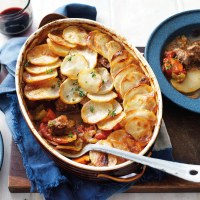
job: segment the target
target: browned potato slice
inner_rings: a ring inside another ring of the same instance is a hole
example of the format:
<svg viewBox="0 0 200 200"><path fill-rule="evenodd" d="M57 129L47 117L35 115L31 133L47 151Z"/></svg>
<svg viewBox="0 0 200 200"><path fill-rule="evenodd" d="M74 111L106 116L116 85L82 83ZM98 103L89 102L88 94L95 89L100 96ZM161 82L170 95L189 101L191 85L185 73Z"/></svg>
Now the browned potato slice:
<svg viewBox="0 0 200 200"><path fill-rule="evenodd" d="M136 110L132 110L127 112L126 114L125 123L126 123L131 119L137 117L141 117L146 119L151 123L149 124L153 127L155 124L157 120L157 118L155 114L151 111L144 109L138 109Z"/></svg>
<svg viewBox="0 0 200 200"><path fill-rule="evenodd" d="M83 46L86 46L87 42L88 32L87 34L86 30L80 27L76 26L68 26L68 27L64 29L63 34L63 38L70 43Z"/></svg>
<svg viewBox="0 0 200 200"><path fill-rule="evenodd" d="M60 67L60 66L62 62L60 59L58 61L52 64L48 65L40 66L42 65L37 65L29 64L26 68L25 66L25 70L31 74L36 74L34 75L38 74L45 73L49 74L50 73L55 69L59 67Z"/></svg>
<svg viewBox="0 0 200 200"><path fill-rule="evenodd" d="M83 56L80 54L75 54L71 55L71 54L65 57L61 65L61 67L60 69L62 74L69 77L70 79L74 79L74 80L78 79L78 76L81 71L84 70L88 69L88 63L84 56Z"/></svg>
<svg viewBox="0 0 200 200"><path fill-rule="evenodd" d="M96 69L86 69L88 70L84 70L79 73L78 78L79 85L85 90L89 93L98 93L98 91L99 91L102 84L102 80L101 76L97 71Z"/></svg>
<svg viewBox="0 0 200 200"><path fill-rule="evenodd" d="M138 86L139 85L143 83L147 83L148 82L148 78L143 74L139 72L131 72L133 73L126 74L122 80L121 82L120 89L120 94L122 97L123 98L126 93L127 92L131 89Z"/></svg>
<svg viewBox="0 0 200 200"><path fill-rule="evenodd" d="M150 138L152 134L151 126L150 122L146 119L141 117L136 117L134 118L130 118L132 119L128 120L125 126L125 130L130 134L132 135L134 139L139 140L145 138Z"/></svg>
<svg viewBox="0 0 200 200"><path fill-rule="evenodd" d="M113 41L111 41L107 43L106 42L106 46L108 51L108 61L110 62L112 59L113 55L117 53L118 52L123 50L123 46L121 46L118 42L111 40Z"/></svg>
<svg viewBox="0 0 200 200"><path fill-rule="evenodd" d="M110 113L109 111L109 116L112 117L114 112L114 116L120 114L121 113L123 109L121 105L117 100L113 99L111 102L113 106L113 109Z"/></svg>
<svg viewBox="0 0 200 200"><path fill-rule="evenodd" d="M60 80L58 78L54 78L52 79L30 84L26 84L26 85L24 89L24 93L27 99L34 101L35 100L51 99L55 99L59 97Z"/></svg>
<svg viewBox="0 0 200 200"><path fill-rule="evenodd" d="M113 155L110 154L106 155L105 153L93 151L90 151L89 154L90 159L92 164L95 166L101 167L104 166L115 166L117 163L117 157ZM98 144L104 145L107 146L111 146L112 148L112 144L109 142L105 140L101 140L96 143Z"/></svg>
<svg viewBox="0 0 200 200"><path fill-rule="evenodd" d="M195 91L199 89L200 87L200 69L194 68L189 70L188 69L187 74L185 79L182 83L178 83L176 80L172 79L170 81L174 88L181 92L186 93L190 93Z"/></svg>
<svg viewBox="0 0 200 200"><path fill-rule="evenodd" d="M110 109L111 111L113 107L111 103L107 102L102 102L104 103L90 101L86 103L85 103L82 108L81 111L81 116L84 122L87 123L91 124L95 124L100 121L106 118Z"/></svg>
<svg viewBox="0 0 200 200"><path fill-rule="evenodd" d="M85 48L77 48L71 49L70 53L71 55L76 54L80 54L84 56L88 63L89 67L90 68L94 68L96 66L97 62L97 52L96 52L89 48L83 47Z"/></svg>
<svg viewBox="0 0 200 200"><path fill-rule="evenodd" d="M131 64L124 68L115 76L114 81L113 79L114 86L117 92L121 91L120 90L120 88L121 82L126 75L131 73L134 72L139 72L143 73L141 68L140 66L133 63L134 64Z"/></svg>
<svg viewBox="0 0 200 200"><path fill-rule="evenodd" d="M94 36L94 42L93 40L94 47L93 47L95 51L96 51L105 58L108 59L108 50L106 46L106 42L107 43L113 39L108 35L100 32L97 32Z"/></svg>
<svg viewBox="0 0 200 200"><path fill-rule="evenodd" d="M131 110L141 109L145 109L150 111L155 112L157 107L156 99L155 99L154 95L148 94L136 94L132 99L125 104L124 109L125 113L126 113Z"/></svg>
<svg viewBox="0 0 200 200"><path fill-rule="evenodd" d="M27 83L33 83L41 81L50 79L55 78L58 74L56 69L53 70L49 71L48 71L45 73L40 74L36 75L25 72L23 74L23 80Z"/></svg>
<svg viewBox="0 0 200 200"><path fill-rule="evenodd" d="M122 121L125 116L125 114L126 113L122 112L120 114L107 118L97 123L98 128L102 130L112 130L118 123Z"/></svg>
<svg viewBox="0 0 200 200"><path fill-rule="evenodd" d="M111 91L105 94L92 94L88 93L87 96L88 98L95 102L108 102L114 99L118 96L115 92Z"/></svg>
<svg viewBox="0 0 200 200"><path fill-rule="evenodd" d="M79 86L77 80L72 80L68 78L69 79L67 79L61 84L60 89L60 98L64 103L69 104L74 104L78 103L86 96L86 92Z"/></svg>
<svg viewBox="0 0 200 200"><path fill-rule="evenodd" d="M98 90L98 94L105 94L109 92L113 89L113 82L111 77L110 74L106 68L100 67L101 68L96 68L97 72L101 75L102 81L102 85L99 91Z"/></svg>
<svg viewBox="0 0 200 200"><path fill-rule="evenodd" d="M138 62L135 57L133 57L127 50L123 50L118 52L112 57L112 59L110 63L111 68L110 71L111 75L113 78L116 77L117 74L123 69L127 66L132 63L136 63L137 64Z"/></svg>
<svg viewBox="0 0 200 200"><path fill-rule="evenodd" d="M64 39L61 34L60 36L58 35L54 35L56 34L49 33L48 36L50 39L50 40L59 45L64 46L71 49L72 48L74 48L78 45L72 44L70 43L65 40Z"/></svg>
<svg viewBox="0 0 200 200"><path fill-rule="evenodd" d="M65 56L69 54L70 50L70 48L60 45L54 42L48 38L47 41L47 43L52 52L59 56L65 57Z"/></svg>
<svg viewBox="0 0 200 200"><path fill-rule="evenodd" d="M56 62L57 60L58 62L59 56L53 53L50 49L48 45L49 44L43 44L41 45L36 46L27 53L27 58L30 63L37 65L48 65Z"/></svg>
<svg viewBox="0 0 200 200"><path fill-rule="evenodd" d="M123 106L125 106L127 102L128 102L135 96L133 95L140 94L146 94L153 93L153 91L152 87L146 84L140 84L142 85L137 86L139 87L133 88L130 90L125 94L123 100L124 98L123 102Z"/></svg>

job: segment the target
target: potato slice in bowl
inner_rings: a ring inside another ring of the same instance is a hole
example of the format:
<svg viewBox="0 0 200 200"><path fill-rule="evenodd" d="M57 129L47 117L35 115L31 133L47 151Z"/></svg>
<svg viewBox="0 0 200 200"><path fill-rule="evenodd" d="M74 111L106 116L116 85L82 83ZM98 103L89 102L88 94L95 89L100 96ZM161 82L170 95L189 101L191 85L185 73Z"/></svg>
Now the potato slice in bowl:
<svg viewBox="0 0 200 200"><path fill-rule="evenodd" d="M76 54L80 54L84 56L88 63L89 67L90 68L94 68L96 66L97 62L97 52L96 52L91 49L83 47L84 48L75 48L70 50L70 53L71 55Z"/></svg>
<svg viewBox="0 0 200 200"><path fill-rule="evenodd" d="M59 97L60 79L56 78L54 78L52 79L47 81L43 81L32 84L26 84L25 88L24 89L24 93L27 99L35 101L36 100L51 99L55 99Z"/></svg>
<svg viewBox="0 0 200 200"><path fill-rule="evenodd" d="M48 45L49 44L43 44L41 45L36 46L27 53L27 58L30 63L37 65L48 65L56 62L57 60L58 62L59 56L53 53L50 49Z"/></svg>
<svg viewBox="0 0 200 200"><path fill-rule="evenodd" d="M117 124L121 122L126 115L124 112L121 112L121 113L112 117L107 118L97 123L98 128L102 130L112 130Z"/></svg>
<svg viewBox="0 0 200 200"><path fill-rule="evenodd" d="M54 35L56 34L49 33L48 36L50 40L59 45L64 46L68 48L74 48L78 45L72 44L70 43L65 40L64 39L61 34L60 36L58 35Z"/></svg>
<svg viewBox="0 0 200 200"><path fill-rule="evenodd" d="M47 71L45 72L47 73L38 74L36 75L25 72L23 74L23 80L27 83L33 83L41 81L50 79L55 78L58 74L56 69L53 70Z"/></svg>
<svg viewBox="0 0 200 200"><path fill-rule="evenodd" d="M94 102L90 100L90 101L84 104L81 110L81 116L84 122L87 123L91 124L95 124L100 121L106 118L108 115L109 110L112 110L113 108L112 103L108 102Z"/></svg>
<svg viewBox="0 0 200 200"><path fill-rule="evenodd" d="M95 102L108 102L114 99L118 96L115 92L111 91L105 94L94 94L88 93L87 96L88 98Z"/></svg>
<svg viewBox="0 0 200 200"><path fill-rule="evenodd" d="M25 67L25 70L31 74L35 74L35 75L39 74L44 73L50 74L53 70L59 67L60 67L60 66L62 62L60 59L54 63L49 65L45 65L41 66L42 65L37 65L29 64L29 65Z"/></svg>
<svg viewBox="0 0 200 200"><path fill-rule="evenodd" d="M110 74L106 68L100 67L101 68L96 68L97 72L101 75L102 81L102 85L99 91L98 90L98 94L105 94L109 92L113 89L113 82L111 77Z"/></svg>
<svg viewBox="0 0 200 200"><path fill-rule="evenodd" d="M59 91L60 97L60 98L64 103L69 104L74 104L78 103L86 96L86 92L80 87L77 81L78 80L72 80L68 78L69 79L67 79L61 84L60 89L60 93Z"/></svg>
<svg viewBox="0 0 200 200"><path fill-rule="evenodd" d="M70 48L60 45L54 42L48 38L47 41L47 43L49 47L53 53L59 56L64 57L69 54L70 50Z"/></svg>
<svg viewBox="0 0 200 200"><path fill-rule="evenodd" d="M88 67L88 63L84 56L80 54L71 54L67 56L66 56L63 61L61 65L61 73L66 76L67 76L71 79L75 79L74 80L78 79L78 76L81 71L87 69Z"/></svg>
<svg viewBox="0 0 200 200"><path fill-rule="evenodd" d="M138 86L139 85L143 83L148 83L149 80L148 79L145 75L139 72L131 72L133 73L126 74L122 80L121 83L119 92L122 97L123 99L123 97L126 93L127 92L131 89Z"/></svg>
<svg viewBox="0 0 200 200"><path fill-rule="evenodd" d="M85 69L87 70L83 70L79 73L78 78L79 85L85 90L89 93L98 93L98 90L99 92L101 85L102 87L102 80L101 76L97 71L96 69Z"/></svg>
<svg viewBox="0 0 200 200"><path fill-rule="evenodd" d="M88 32L87 34L86 30L78 26L69 26L63 30L63 38L70 43L83 46L86 46L87 42Z"/></svg>

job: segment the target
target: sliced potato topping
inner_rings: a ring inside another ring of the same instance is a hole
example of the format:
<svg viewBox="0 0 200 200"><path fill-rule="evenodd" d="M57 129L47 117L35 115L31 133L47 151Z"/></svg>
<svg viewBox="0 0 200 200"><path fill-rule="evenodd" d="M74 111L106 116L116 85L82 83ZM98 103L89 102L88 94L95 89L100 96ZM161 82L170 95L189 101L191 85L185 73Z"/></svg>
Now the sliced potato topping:
<svg viewBox="0 0 200 200"><path fill-rule="evenodd" d="M83 120L85 123L94 124L104 119L108 116L109 110L112 110L113 108L112 104L108 102L102 102L104 103L90 101L86 103L85 103L82 108L81 111L81 116Z"/></svg>
<svg viewBox="0 0 200 200"><path fill-rule="evenodd" d="M30 100L36 101L35 100L51 99L55 99L59 97L60 79L56 78L54 78L47 81L41 81L33 84L26 84L25 88L24 89L24 93L26 97Z"/></svg>
<svg viewBox="0 0 200 200"><path fill-rule="evenodd" d="M88 93L87 96L88 98L95 102L108 102L114 99L118 96L115 92L111 91L105 94L92 94Z"/></svg>
<svg viewBox="0 0 200 200"><path fill-rule="evenodd" d="M125 116L126 116L124 112L121 112L121 113L112 117L107 118L97 123L98 128L102 130L112 130L116 125L122 121ZM111 112L112 114L112 111Z"/></svg>
<svg viewBox="0 0 200 200"><path fill-rule="evenodd" d="M145 138L150 138L152 134L152 131L150 122L146 119L142 117L134 117L134 118L129 119L125 126L125 130L130 134L132 135L134 139L139 140Z"/></svg>
<svg viewBox="0 0 200 200"><path fill-rule="evenodd" d="M155 112L157 107L156 99L155 99L154 95L148 94L136 94L132 99L125 104L124 109L125 113L126 113L131 110L141 109L145 109L150 111Z"/></svg>
<svg viewBox="0 0 200 200"><path fill-rule="evenodd" d="M63 38L70 43L79 45L84 46L86 46L87 42L88 32L87 34L86 30L80 27L76 26L68 26L68 27L64 29L63 34Z"/></svg>
<svg viewBox="0 0 200 200"><path fill-rule="evenodd" d="M71 49L71 48L75 48L77 45L73 44L70 43L65 40L64 39L62 36L63 35L57 35L50 33L49 32L48 36L50 39L50 40L59 45L64 46Z"/></svg>
<svg viewBox="0 0 200 200"><path fill-rule="evenodd" d="M131 89L138 86L142 83L146 83L148 80L148 78L143 74L139 72L131 72L133 73L126 74L122 80L121 83L120 88L119 92L120 90L120 95L123 97L126 93L127 92Z"/></svg>
<svg viewBox="0 0 200 200"><path fill-rule="evenodd" d="M86 92L80 87L77 81L78 80L72 80L68 78L69 79L67 79L61 84L60 89L60 98L64 103L69 104L74 104L78 103L86 96Z"/></svg>
<svg viewBox="0 0 200 200"><path fill-rule="evenodd" d="M77 48L71 49L70 53L71 55L76 54L80 54L84 56L87 61L89 65L89 68L94 68L96 66L97 62L97 52L96 52L91 49L84 47L82 48Z"/></svg>
<svg viewBox="0 0 200 200"><path fill-rule="evenodd" d="M87 70L83 70L79 73L78 78L79 85L85 90L89 93L98 93L98 92L100 89L102 85L102 80L101 76L97 71L96 69L85 69Z"/></svg>
<svg viewBox="0 0 200 200"><path fill-rule="evenodd" d="M48 65L56 62L57 60L58 62L59 56L53 53L50 49L48 45L49 44L43 44L41 45L36 46L27 53L27 58L30 63L37 65Z"/></svg>
<svg viewBox="0 0 200 200"><path fill-rule="evenodd" d="M50 79L55 78L58 74L56 69L50 71L46 71L46 73L44 73L36 75L25 72L23 74L23 80L27 83L33 83L41 81Z"/></svg>
<svg viewBox="0 0 200 200"><path fill-rule="evenodd" d="M98 90L98 94L105 94L109 92L113 89L113 82L111 77L110 74L106 68L100 67L101 68L96 68L97 72L101 75L102 81L102 85L99 91Z"/></svg>
<svg viewBox="0 0 200 200"><path fill-rule="evenodd" d="M113 111L110 112L109 115L111 118L114 114L114 116L120 114L121 113L123 109L121 105L118 101L114 99L114 100L111 101L111 102L113 106Z"/></svg>
<svg viewBox="0 0 200 200"><path fill-rule="evenodd" d="M185 79L182 83L178 83L175 79L171 79L170 81L174 88L175 88L179 91L185 93L190 93L195 91L199 89L200 87L200 69L194 68L193 68L189 70L188 69L187 74Z"/></svg>
<svg viewBox="0 0 200 200"><path fill-rule="evenodd" d="M140 84L142 85L137 86L139 87L133 88L126 93L123 98L124 99L123 104L124 107L128 101L129 102L134 96L134 95L139 94L148 94L153 92L153 91L152 87L146 84Z"/></svg>
<svg viewBox="0 0 200 200"><path fill-rule="evenodd" d="M136 63L137 65L138 61L126 50L124 50L117 52L112 58L112 59L110 63L111 67L110 72L112 77L114 78L121 70L127 66L132 63Z"/></svg>
<svg viewBox="0 0 200 200"><path fill-rule="evenodd" d="M110 62L112 59L113 55L117 53L118 52L123 50L123 48L118 42L111 40L110 42L106 43L106 45L108 52L108 61Z"/></svg>
<svg viewBox="0 0 200 200"><path fill-rule="evenodd" d="M79 73L83 70L86 70L88 67L88 63L84 56L80 54L71 54L67 56L66 56L63 61L61 65L61 73L66 76L67 76L71 79L75 79L74 80L78 79L78 77Z"/></svg>
<svg viewBox="0 0 200 200"><path fill-rule="evenodd" d="M59 56L64 57L69 54L70 50L70 48L60 45L54 42L48 38L47 41L47 43L49 47L53 53Z"/></svg>
<svg viewBox="0 0 200 200"><path fill-rule="evenodd" d="M45 73L49 74L50 73L55 69L59 67L60 67L60 66L62 62L60 59L58 61L54 63L49 65L45 65L41 66L42 65L37 65L29 64L26 68L25 66L25 70L31 74L36 74L34 75L38 74Z"/></svg>

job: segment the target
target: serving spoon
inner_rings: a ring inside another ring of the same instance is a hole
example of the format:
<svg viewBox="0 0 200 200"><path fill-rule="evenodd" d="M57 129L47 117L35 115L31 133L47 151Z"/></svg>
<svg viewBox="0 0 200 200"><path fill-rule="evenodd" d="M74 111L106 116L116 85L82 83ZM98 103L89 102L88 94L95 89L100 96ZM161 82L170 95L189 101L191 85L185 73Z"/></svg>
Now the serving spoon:
<svg viewBox="0 0 200 200"><path fill-rule="evenodd" d="M103 145L95 144L88 144L79 152L75 154L64 153L66 154L64 155L70 158L75 158L79 157L92 150L94 151L98 151L111 154L128 159L147 166L154 168L172 175L192 182L200 182L200 165L196 165L180 163L176 162L168 161L154 158L148 157L133 153L121 150L111 147Z"/></svg>

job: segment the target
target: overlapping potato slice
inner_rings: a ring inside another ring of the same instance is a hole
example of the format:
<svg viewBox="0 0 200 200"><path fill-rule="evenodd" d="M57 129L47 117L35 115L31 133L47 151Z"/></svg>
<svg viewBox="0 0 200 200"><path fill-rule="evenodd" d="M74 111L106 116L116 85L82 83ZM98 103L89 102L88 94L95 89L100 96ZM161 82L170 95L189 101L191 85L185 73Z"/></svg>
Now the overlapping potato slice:
<svg viewBox="0 0 200 200"><path fill-rule="evenodd" d="M41 81L33 84L26 84L25 88L24 89L24 93L27 99L35 101L36 100L51 99L55 99L59 97L60 79L56 78L54 78L47 81Z"/></svg>
<svg viewBox="0 0 200 200"><path fill-rule="evenodd" d="M139 87L133 88L126 93L123 98L123 107L125 107L126 103L130 101L131 101L131 99L135 96L133 95L140 94L146 94L153 93L153 91L152 87L146 84L140 84L142 85L137 86Z"/></svg>
<svg viewBox="0 0 200 200"><path fill-rule="evenodd" d="M114 112L114 116L117 115L121 113L123 109L121 105L117 100L113 99L111 102L113 107L113 110L109 112L109 116L107 117L112 117Z"/></svg>
<svg viewBox="0 0 200 200"><path fill-rule="evenodd" d="M126 93L128 91L133 88L138 86L139 85L143 83L147 83L148 82L148 78L143 74L139 72L131 72L133 73L126 74L122 80L121 82L120 89L119 91L121 96L123 97Z"/></svg>
<svg viewBox="0 0 200 200"><path fill-rule="evenodd" d="M140 66L133 63L129 65L122 69L115 77L113 81L114 85L115 88L118 93L120 90L120 88L121 82L126 75L131 73L134 72L139 72L143 73L143 72Z"/></svg>
<svg viewBox="0 0 200 200"><path fill-rule="evenodd" d="M90 159L92 164L95 166L101 167L104 166L115 166L117 163L117 157L113 155L110 154L106 155L105 153L93 151L90 151L89 154ZM112 147L112 144L109 142L105 140L101 140L96 143L98 144Z"/></svg>
<svg viewBox="0 0 200 200"><path fill-rule="evenodd" d="M77 26L69 26L63 30L63 38L70 43L83 46L86 46L87 42L88 32L87 34L86 30L81 27Z"/></svg>
<svg viewBox="0 0 200 200"><path fill-rule="evenodd" d="M88 98L95 102L108 102L114 99L118 96L115 92L111 91L105 94L94 94L88 93L87 96Z"/></svg>
<svg viewBox="0 0 200 200"><path fill-rule="evenodd" d="M112 130L117 124L121 122L126 115L124 112L121 112L121 113L112 117L108 118L105 119L97 123L98 128L102 130Z"/></svg>
<svg viewBox="0 0 200 200"><path fill-rule="evenodd" d="M155 112L157 107L156 99L155 99L154 95L150 94L136 94L132 99L125 104L124 109L125 113L126 113L131 110L142 109L150 110L151 111Z"/></svg>
<svg viewBox="0 0 200 200"><path fill-rule="evenodd" d="M65 57L61 65L61 67L60 69L62 74L69 77L70 79L74 79L74 80L78 79L78 76L81 71L84 70L88 69L88 63L84 56L80 54L70 54Z"/></svg>
<svg viewBox="0 0 200 200"><path fill-rule="evenodd" d="M132 63L136 63L136 64L138 63L137 59L126 50L124 50L117 52L115 55L114 54L110 63L111 68L110 71L112 77L115 78L115 77L121 70L127 66Z"/></svg>
<svg viewBox="0 0 200 200"><path fill-rule="evenodd" d="M150 122L146 119L142 117L134 117L127 121L127 123L125 125L125 129L128 133L132 135L134 139L139 140L145 138L150 138L152 134L152 131Z"/></svg>
<svg viewBox="0 0 200 200"><path fill-rule="evenodd" d="M47 40L47 44L48 44L50 50L55 54L59 56L64 57L69 54L70 50L71 49L65 46L60 45L54 42L48 38Z"/></svg>
<svg viewBox="0 0 200 200"><path fill-rule="evenodd" d="M36 46L27 53L27 58L30 63L37 65L48 65L56 62L57 60L58 62L59 56L53 53L50 49L48 45L49 44L43 44L41 45Z"/></svg>
<svg viewBox="0 0 200 200"><path fill-rule="evenodd" d="M62 36L63 35L57 35L50 33L49 32L48 36L50 40L59 45L64 46L71 49L72 48L74 48L78 45L72 44L70 43L65 40L64 39Z"/></svg>
<svg viewBox="0 0 200 200"><path fill-rule="evenodd" d="M99 91L98 90L98 94L105 94L109 92L113 89L113 84L112 79L110 75L110 74L106 68L100 67L101 68L96 68L97 72L101 75L102 81L102 85Z"/></svg>
<svg viewBox="0 0 200 200"><path fill-rule="evenodd" d="M33 83L41 81L50 79L55 78L58 74L56 69L50 71L46 71L46 73L39 74L37 75L31 74L27 72L24 72L23 75L23 80L27 83Z"/></svg>
<svg viewBox="0 0 200 200"><path fill-rule="evenodd" d="M62 62L60 59L59 60L52 64L48 65L40 66L42 65L37 65L29 64L26 68L25 66L25 70L31 74L36 74L34 75L38 74L45 73L49 74L50 73L55 69L59 67L60 67L60 66Z"/></svg>
<svg viewBox="0 0 200 200"><path fill-rule="evenodd" d="M60 98L64 103L69 104L74 104L78 103L86 96L86 92L80 87L77 81L78 80L73 80L68 78L61 84L60 89L60 93L59 91L60 97Z"/></svg>
<svg viewBox="0 0 200 200"><path fill-rule="evenodd" d="M190 93L195 91L199 89L200 87L200 69L194 68L193 68L189 70L188 69L187 74L185 79L182 83L178 83L175 79L171 79L170 81L174 88L175 88L179 91L185 93Z"/></svg>
<svg viewBox="0 0 200 200"><path fill-rule="evenodd" d="M108 52L108 61L110 62L112 59L113 55L117 53L118 52L123 50L123 46L122 46L117 42L113 40L109 41L111 42L106 43L106 45Z"/></svg>
<svg viewBox="0 0 200 200"><path fill-rule="evenodd" d="M89 48L84 47L82 48L77 48L71 49L70 53L71 55L76 54L80 54L84 56L88 63L89 67L90 68L94 68L96 66L97 62L97 52L96 52Z"/></svg>
<svg viewBox="0 0 200 200"><path fill-rule="evenodd" d="M132 110L127 112L126 114L126 118L124 120L126 124L130 119L132 119L136 117L141 117L147 119L150 123L150 124L152 128L155 124L157 120L157 118L155 114L151 111L144 109L138 109L136 110Z"/></svg>
<svg viewBox="0 0 200 200"><path fill-rule="evenodd" d="M82 108L81 111L81 116L83 120L85 123L94 124L106 118L110 109L111 111L113 108L112 104L108 102L102 102L104 103L90 101L86 103L85 103Z"/></svg>
<svg viewBox="0 0 200 200"><path fill-rule="evenodd" d="M96 69L85 69L87 70L83 70L79 73L78 78L79 85L86 91L89 93L98 93L98 90L99 92L101 85L102 87L102 80L101 76L97 71Z"/></svg>

